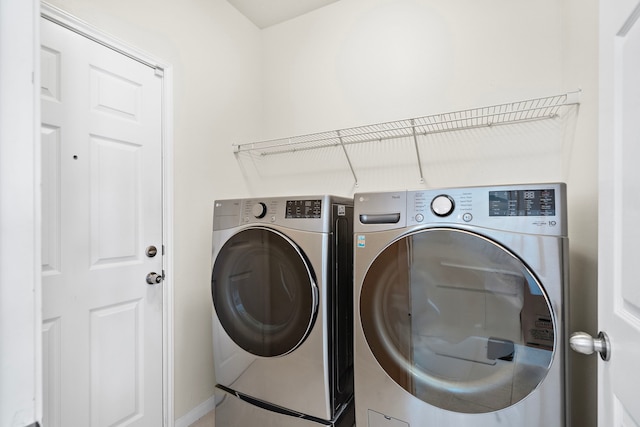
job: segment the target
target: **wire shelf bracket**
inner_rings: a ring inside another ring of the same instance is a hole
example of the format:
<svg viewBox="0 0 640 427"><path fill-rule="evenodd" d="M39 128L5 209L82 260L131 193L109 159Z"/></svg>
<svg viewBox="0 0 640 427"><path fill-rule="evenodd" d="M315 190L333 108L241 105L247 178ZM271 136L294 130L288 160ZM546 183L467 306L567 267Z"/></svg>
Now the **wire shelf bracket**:
<svg viewBox="0 0 640 427"><path fill-rule="evenodd" d="M347 149L347 145L380 142L386 140L401 138L412 138L415 150L420 177L420 182L424 183L424 177L418 141L418 137L436 133L448 132L556 118L563 107L580 104L581 90L557 95L476 108L395 121L285 138L233 145L236 156L244 152L254 155L265 156L334 147L341 147L356 185L358 186L357 176Z"/></svg>

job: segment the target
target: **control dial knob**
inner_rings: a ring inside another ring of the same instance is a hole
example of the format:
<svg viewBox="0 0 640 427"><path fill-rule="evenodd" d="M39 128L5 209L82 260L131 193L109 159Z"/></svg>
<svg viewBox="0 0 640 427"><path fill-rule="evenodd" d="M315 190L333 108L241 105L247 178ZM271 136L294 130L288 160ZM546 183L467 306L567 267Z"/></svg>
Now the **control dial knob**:
<svg viewBox="0 0 640 427"><path fill-rule="evenodd" d="M252 214L253 214L255 218L262 218L266 215L267 211L267 208L265 204L261 202L260 202L252 206Z"/></svg>
<svg viewBox="0 0 640 427"><path fill-rule="evenodd" d="M441 217L445 217L449 215L453 211L455 206L453 200L450 196L446 195L438 195L432 200L431 205L431 209L434 214Z"/></svg>

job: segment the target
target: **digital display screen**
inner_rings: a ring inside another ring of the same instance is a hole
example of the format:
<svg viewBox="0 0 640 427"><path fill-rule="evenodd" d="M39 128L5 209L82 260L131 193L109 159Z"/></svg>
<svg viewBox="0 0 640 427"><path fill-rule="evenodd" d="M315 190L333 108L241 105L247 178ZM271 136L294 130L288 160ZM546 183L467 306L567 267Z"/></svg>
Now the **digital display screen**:
<svg viewBox="0 0 640 427"><path fill-rule="evenodd" d="M321 218L322 207L322 200L288 200L286 203L286 207L285 218L301 219L306 218Z"/></svg>
<svg viewBox="0 0 640 427"><path fill-rule="evenodd" d="M544 189L540 190L523 190L501 191L489 191L489 216L553 216L556 214L555 205L555 190L551 189Z"/></svg>

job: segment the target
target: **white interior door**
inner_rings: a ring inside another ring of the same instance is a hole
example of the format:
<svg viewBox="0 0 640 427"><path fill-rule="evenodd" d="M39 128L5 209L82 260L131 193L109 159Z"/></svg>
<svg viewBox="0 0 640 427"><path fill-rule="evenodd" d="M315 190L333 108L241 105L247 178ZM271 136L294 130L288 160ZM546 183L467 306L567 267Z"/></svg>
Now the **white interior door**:
<svg viewBox="0 0 640 427"><path fill-rule="evenodd" d="M600 427L629 427L640 426L640 406L638 402L638 386L640 378L640 288L637 278L638 261L640 257L640 43L640 3L636 0L600 0L600 120L599 255L599 326L610 338L610 361L599 361L599 422Z"/></svg>
<svg viewBox="0 0 640 427"><path fill-rule="evenodd" d="M43 214L42 221L44 425L48 427L163 426L162 393L162 343L163 283L148 285L145 277L152 271L162 275L162 141L161 130L162 80L153 69L46 19L41 19L42 147ZM145 255L149 246L158 248L155 257Z"/></svg>

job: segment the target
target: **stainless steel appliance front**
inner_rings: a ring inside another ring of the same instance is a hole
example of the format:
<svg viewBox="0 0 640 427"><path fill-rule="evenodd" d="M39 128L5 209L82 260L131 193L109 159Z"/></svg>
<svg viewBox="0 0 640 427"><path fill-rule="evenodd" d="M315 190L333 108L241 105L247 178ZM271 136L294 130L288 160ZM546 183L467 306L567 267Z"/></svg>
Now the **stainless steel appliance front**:
<svg viewBox="0 0 640 427"><path fill-rule="evenodd" d="M471 425L483 427L565 425L565 311L567 269L565 263L567 254L565 188L561 183L496 187L480 187L431 191L355 194L355 363L356 418L359 425L364 419L371 426L387 425L384 420L393 420L401 425Z"/></svg>
<svg viewBox="0 0 640 427"><path fill-rule="evenodd" d="M291 413L303 414L304 419L335 423L346 408L352 409L353 382L352 253L352 200L328 196L282 197L254 199L220 200L215 202L213 236L213 262L211 288L214 311L214 360L216 377L219 388L227 393L226 409L245 406L246 402L259 403L261 408L283 408ZM242 397L245 403L230 404L229 400Z"/></svg>

